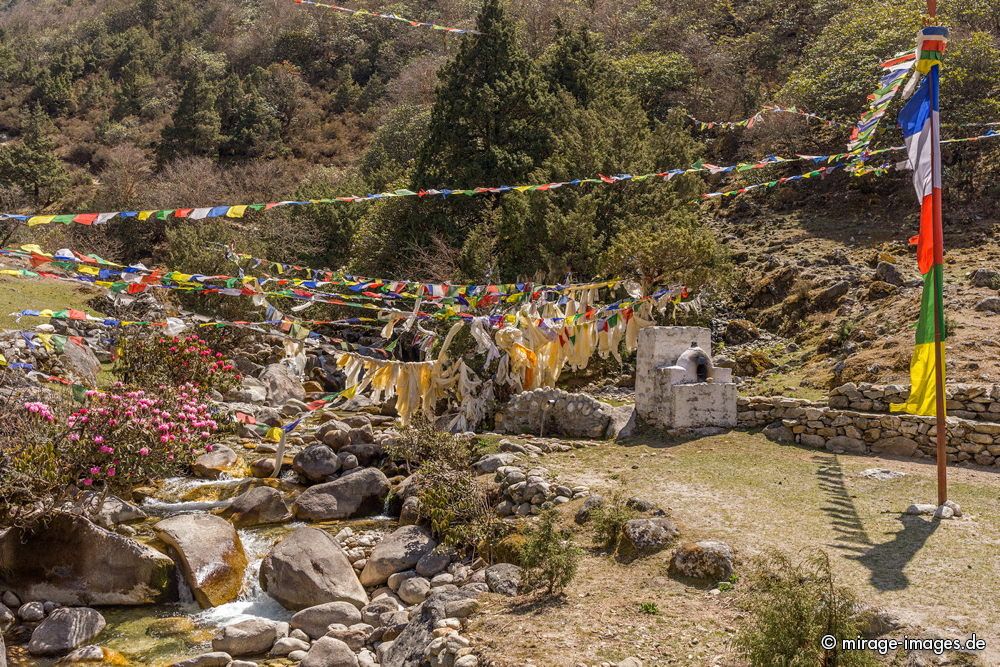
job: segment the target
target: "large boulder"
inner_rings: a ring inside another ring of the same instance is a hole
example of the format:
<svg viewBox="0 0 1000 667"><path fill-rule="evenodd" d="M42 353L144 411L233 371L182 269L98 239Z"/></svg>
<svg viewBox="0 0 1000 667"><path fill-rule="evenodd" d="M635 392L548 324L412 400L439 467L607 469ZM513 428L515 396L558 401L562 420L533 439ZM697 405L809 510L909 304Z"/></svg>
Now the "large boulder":
<svg viewBox="0 0 1000 667"><path fill-rule="evenodd" d="M413 525L401 527L383 539L375 548L367 560L360 577L361 583L367 586L378 586L387 582L390 575L413 568L422 557L435 549L437 543L426 528Z"/></svg>
<svg viewBox="0 0 1000 667"><path fill-rule="evenodd" d="M96 386L97 376L102 368L100 362L90 347L71 342L66 344L61 359L63 365L80 383L91 387Z"/></svg>
<svg viewBox="0 0 1000 667"><path fill-rule="evenodd" d="M658 552L673 542L678 537L678 531L673 522L664 517L656 517L652 518L638 518L627 521L623 530L623 554L637 556L646 555Z"/></svg>
<svg viewBox="0 0 1000 667"><path fill-rule="evenodd" d="M292 618L290 622L291 629L298 629L303 631L312 639L318 639L326 634L330 625L335 623L349 626L362 622L362 615L360 609L350 602L339 601L321 604L298 611Z"/></svg>
<svg viewBox="0 0 1000 667"><path fill-rule="evenodd" d="M307 447L296 455L293 460L293 470L310 481L317 482L323 481L338 472L341 462L334 450L324 444L315 444Z"/></svg>
<svg viewBox="0 0 1000 667"><path fill-rule="evenodd" d="M237 465L238 459L236 452L226 445L216 444L212 446L212 451L206 452L197 457L192 464L192 471L196 476L207 479L217 479Z"/></svg>
<svg viewBox="0 0 1000 667"><path fill-rule="evenodd" d="M267 389L267 399L270 404L276 406L283 406L289 399L301 400L305 399L305 392L299 379L292 370L283 364L275 363L266 367L259 377Z"/></svg>
<svg viewBox="0 0 1000 667"><path fill-rule="evenodd" d="M285 522L292 518L291 512L279 490L266 486L258 486L236 497L220 514L231 521L236 527L242 527Z"/></svg>
<svg viewBox="0 0 1000 667"><path fill-rule="evenodd" d="M244 656L261 655L267 653L278 638L278 631L275 623L266 619L252 618L226 626L219 631L212 640L213 651L226 653L232 656Z"/></svg>
<svg viewBox="0 0 1000 667"><path fill-rule="evenodd" d="M484 574L486 583L490 591L496 593L507 596L516 596L521 585L522 571L520 567L510 563L497 563L487 568Z"/></svg>
<svg viewBox="0 0 1000 667"><path fill-rule="evenodd" d="M301 494L293 503L292 509L296 518L308 521L321 521L333 519L343 519L358 516L376 514L382 511L385 500L390 490L388 479L381 471L375 468L365 468L343 476L339 479L311 487Z"/></svg>
<svg viewBox="0 0 1000 667"><path fill-rule="evenodd" d="M62 607L55 610L33 630L27 649L33 655L44 656L61 655L89 642L103 630L106 624L102 615L94 609L83 607Z"/></svg>
<svg viewBox="0 0 1000 667"><path fill-rule="evenodd" d="M348 602L360 608L368 603L368 596L358 579L354 569L340 546L328 532L315 528L302 527L296 530L274 546L264 559L260 568L260 583L266 592L285 607L292 610L299 610L329 602L340 601Z"/></svg>
<svg viewBox="0 0 1000 667"><path fill-rule="evenodd" d="M733 555L731 548L726 543L715 541L704 541L696 543L687 543L680 546L673 554L670 565L671 572L681 576L715 582L728 580L734 572Z"/></svg>
<svg viewBox="0 0 1000 667"><path fill-rule="evenodd" d="M77 606L94 605L144 605L176 600L177 592L174 583L174 563L169 557L136 541L101 528L84 518L67 514L58 514L32 533L19 528L10 528L0 534L0 587L11 591L23 600L50 600L63 605Z"/></svg>
<svg viewBox="0 0 1000 667"><path fill-rule="evenodd" d="M582 438L601 439L605 437L612 419L613 407L585 394L579 393L570 393L554 388L540 388L513 396L496 417L496 430L500 433L537 435L542 432L546 435L561 435L572 438Z"/></svg>
<svg viewBox="0 0 1000 667"><path fill-rule="evenodd" d="M160 521L153 527L158 537L176 553L185 579L196 600L202 608L214 607L235 600L241 591L244 575L248 562L240 539L234 527L226 520L210 514L188 514L176 516Z"/></svg>
<svg viewBox="0 0 1000 667"><path fill-rule="evenodd" d="M300 663L300 667L358 667L359 663L355 654L348 645L344 642L332 637L323 637L314 643Z"/></svg>

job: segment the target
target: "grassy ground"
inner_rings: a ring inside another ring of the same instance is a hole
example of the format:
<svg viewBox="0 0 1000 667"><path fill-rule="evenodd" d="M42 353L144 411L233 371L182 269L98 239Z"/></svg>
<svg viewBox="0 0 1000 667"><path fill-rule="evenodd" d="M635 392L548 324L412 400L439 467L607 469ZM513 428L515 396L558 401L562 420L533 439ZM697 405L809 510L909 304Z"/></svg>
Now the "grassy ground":
<svg viewBox="0 0 1000 667"><path fill-rule="evenodd" d="M682 442L638 441L626 446L604 443L573 452L546 456L541 462L564 481L586 484L599 493L624 485L629 494L652 500L669 511L680 527L683 540L721 539L733 545L741 558L771 547L793 554L819 547L829 552L840 582L854 589L869 603L897 612L909 625L927 628L911 635L965 636L974 631L990 645L983 664L1000 664L1000 606L996 605L995 584L1000 572L997 548L1000 543L1000 475L984 469L957 468L951 471L951 495L966 511L964 519L940 523L901 514L910 503L935 500L935 467L915 462L832 454L772 443L758 434L736 432ZM518 665L530 660L537 666L590 664L635 655L649 665L736 665L726 641L740 621L725 595L691 587L667 576L668 552L624 566L597 552L589 553L563 601L532 607L494 599L474 626L473 640L501 665ZM859 472L875 466L907 473L904 477L886 482L860 477ZM660 613L652 615L640 612L640 602L654 602ZM585 545L589 537L581 533L577 539ZM572 513L579 501L565 508Z"/></svg>
<svg viewBox="0 0 1000 667"><path fill-rule="evenodd" d="M26 279L0 276L0 329L19 328L29 328L44 321L36 318L29 318L18 323L9 314L27 308L42 309L49 308L55 310L66 308L80 309L95 315L100 315L85 305L88 300L102 293L102 290L51 280Z"/></svg>

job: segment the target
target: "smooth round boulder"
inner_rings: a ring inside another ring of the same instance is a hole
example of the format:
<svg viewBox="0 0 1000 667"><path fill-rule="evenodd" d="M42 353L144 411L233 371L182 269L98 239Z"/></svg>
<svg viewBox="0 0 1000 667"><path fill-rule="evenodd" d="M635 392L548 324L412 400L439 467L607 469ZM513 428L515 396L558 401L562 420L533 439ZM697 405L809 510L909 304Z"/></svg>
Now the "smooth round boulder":
<svg viewBox="0 0 1000 667"><path fill-rule="evenodd" d="M422 557L434 550L437 544L428 529L420 526L411 525L400 527L386 537L377 545L368 559L360 577L361 583L367 586L376 586L386 583L390 575L415 567Z"/></svg>
<svg viewBox="0 0 1000 667"><path fill-rule="evenodd" d="M341 466L341 461L336 452L324 444L315 444L307 447L294 457L292 466L294 471L311 482L320 482L337 473Z"/></svg>
<svg viewBox="0 0 1000 667"><path fill-rule="evenodd" d="M240 539L235 529L228 521L212 514L186 514L165 519L152 526L158 538L169 546L177 555L184 577L196 600L202 608L214 607L235 600L241 591L248 562Z"/></svg>
<svg viewBox="0 0 1000 667"><path fill-rule="evenodd" d="M431 586L429 581L422 577L413 577L402 582L397 592L398 596L406 603L410 605L415 605L420 603L426 598L430 591Z"/></svg>
<svg viewBox="0 0 1000 667"><path fill-rule="evenodd" d="M311 487L301 494L291 506L296 518L307 521L319 521L377 514L381 512L390 490L388 479L381 471L375 468L365 468L350 473L336 480Z"/></svg>
<svg viewBox="0 0 1000 667"><path fill-rule="evenodd" d="M60 513L51 517L45 525L33 531L11 528L0 532L0 567L9 590L5 596L8 606L20 600L49 600L68 606L105 605L138 605L175 601L177 595L174 580L175 564L169 557L134 540L104 529L82 517Z"/></svg>
<svg viewBox="0 0 1000 667"><path fill-rule="evenodd" d="M304 527L296 530L272 547L261 563L259 578L262 587L273 598L289 610L300 610L329 602L343 601L351 603L359 609L369 602L368 597L343 549L328 532L315 528Z"/></svg>
<svg viewBox="0 0 1000 667"><path fill-rule="evenodd" d="M281 523L291 520L292 514L280 491L267 486L258 486L236 497L220 514L231 521L237 527L242 527Z"/></svg>
<svg viewBox="0 0 1000 667"><path fill-rule="evenodd" d="M353 604L348 602L338 601L323 604L307 608L297 612L290 621L290 628L303 630L312 639L318 639L326 634L331 624L341 624L348 626L361 622L362 618L361 610Z"/></svg>
<svg viewBox="0 0 1000 667"><path fill-rule="evenodd" d="M197 457L191 466L192 471L195 476L207 479L218 479L223 474L235 467L238 461L238 456L230 447L220 444L215 444L210 452L206 452Z"/></svg>
<svg viewBox="0 0 1000 667"><path fill-rule="evenodd" d="M258 618L252 618L223 627L212 641L212 647L214 651L227 653L232 656L246 656L259 655L268 653L279 636L275 622Z"/></svg>
<svg viewBox="0 0 1000 667"><path fill-rule="evenodd" d="M357 657L347 644L335 638L324 636L312 644L305 657L300 663L300 667L358 667Z"/></svg>
<svg viewBox="0 0 1000 667"><path fill-rule="evenodd" d="M227 667L232 661L232 656L224 652L210 652L174 663L171 667Z"/></svg>
<svg viewBox="0 0 1000 667"><path fill-rule="evenodd" d="M83 607L64 607L55 610L33 630L27 649L30 654L38 656L61 655L89 642L101 633L106 624L104 617L94 609Z"/></svg>

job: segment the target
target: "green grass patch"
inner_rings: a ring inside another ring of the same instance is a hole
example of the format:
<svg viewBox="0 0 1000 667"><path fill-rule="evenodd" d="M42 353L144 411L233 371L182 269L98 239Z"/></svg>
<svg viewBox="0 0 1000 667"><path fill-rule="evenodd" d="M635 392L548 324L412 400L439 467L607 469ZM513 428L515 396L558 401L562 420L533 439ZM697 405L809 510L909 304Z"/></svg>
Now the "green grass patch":
<svg viewBox="0 0 1000 667"><path fill-rule="evenodd" d="M84 310L91 314L102 315L87 307L87 301L101 293L95 289L54 280L26 279L0 276L0 329L28 329L47 321L39 318L25 318L19 323L9 314L25 309L48 309L57 310L65 308Z"/></svg>

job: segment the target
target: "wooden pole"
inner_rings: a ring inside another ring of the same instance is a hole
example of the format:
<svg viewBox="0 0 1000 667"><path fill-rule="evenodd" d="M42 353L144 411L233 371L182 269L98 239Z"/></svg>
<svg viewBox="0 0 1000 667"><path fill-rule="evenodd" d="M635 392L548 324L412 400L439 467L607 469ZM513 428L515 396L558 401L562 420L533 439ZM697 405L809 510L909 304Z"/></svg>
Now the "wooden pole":
<svg viewBox="0 0 1000 667"><path fill-rule="evenodd" d="M280 474L283 462L287 434L282 428L282 430L274 461L272 474L269 476L272 478L277 478Z"/></svg>
<svg viewBox="0 0 1000 667"><path fill-rule="evenodd" d="M935 294L934 305L935 373L936 397L936 448L938 505L943 505L947 500L947 455L946 446L947 440L944 354L942 348L942 335L943 305L938 295L943 296L943 237L942 186L938 181L941 166L940 145L940 121L939 114L931 113L931 136L933 229L934 263L937 267L934 289ZM935 64L935 72L930 81L930 95L933 103L939 103L939 85L940 67ZM937 13L937 0L928 0L928 14L931 19L935 18Z"/></svg>

